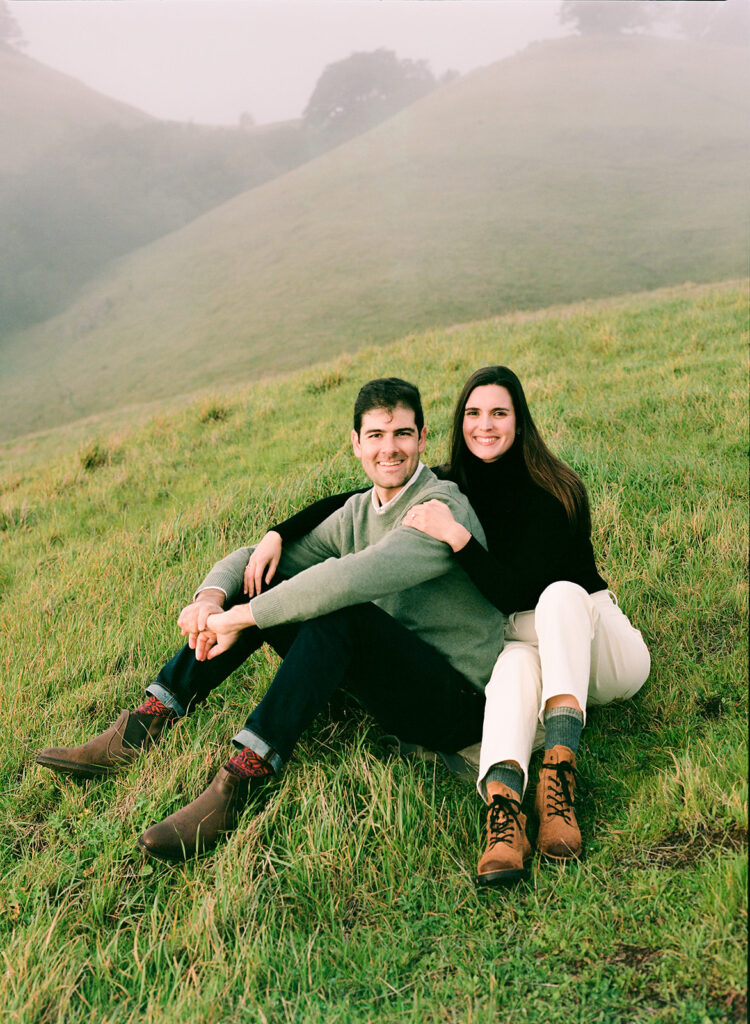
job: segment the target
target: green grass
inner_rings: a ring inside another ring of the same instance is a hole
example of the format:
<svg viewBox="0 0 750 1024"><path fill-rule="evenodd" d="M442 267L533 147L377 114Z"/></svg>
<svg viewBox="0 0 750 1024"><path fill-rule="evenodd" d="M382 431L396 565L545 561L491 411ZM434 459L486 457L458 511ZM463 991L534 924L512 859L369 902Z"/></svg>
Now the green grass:
<svg viewBox="0 0 750 1024"><path fill-rule="evenodd" d="M702 1024L746 1018L747 282L673 291L416 335L275 381L211 396L153 415L146 423L101 428L88 438L64 432L4 450L0 506L3 598L0 699L3 713L2 858L0 1003L12 1022L382 1022ZM592 711L582 743L579 809L587 849L584 862L564 867L535 862L529 882L504 892L477 892L472 878L482 839L483 809L476 793L438 770L388 757L377 745L378 728L350 705L309 730L275 795L262 813L245 815L236 834L211 856L174 869L143 860L134 844L139 832L201 789L226 756L229 738L269 681L276 661L261 651L151 756L116 779L82 784L58 778L35 765L32 751L51 742L79 742L132 702L179 640L174 618L197 580L218 554L261 535L265 525L323 493L361 480L347 440L352 399L363 379L396 372L421 384L430 430L428 459L443 458L452 402L470 369L499 359L520 373L539 425L555 450L582 473L590 489L601 570L653 652L652 677L634 701Z"/></svg>
<svg viewBox="0 0 750 1024"><path fill-rule="evenodd" d="M0 409L0 437L16 436L138 401L163 400L201 388L243 382L421 331L504 313L670 285L726 279L747 273L748 80L745 50L643 38L611 40L571 38L538 45L441 88L372 131L203 215L184 228L130 255L86 287L60 316L4 340Z"/></svg>

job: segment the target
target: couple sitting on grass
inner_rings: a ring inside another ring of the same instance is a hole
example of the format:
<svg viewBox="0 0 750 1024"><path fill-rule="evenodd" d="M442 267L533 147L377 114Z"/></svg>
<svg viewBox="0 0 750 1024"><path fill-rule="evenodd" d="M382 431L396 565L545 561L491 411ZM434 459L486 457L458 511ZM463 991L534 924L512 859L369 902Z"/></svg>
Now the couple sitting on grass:
<svg viewBox="0 0 750 1024"><path fill-rule="evenodd" d="M582 844L574 810L576 754L588 706L632 696L646 680L650 663L646 645L613 599L594 562L587 492L578 476L549 452L532 420L519 379L504 366L480 369L467 380L456 405L449 463L432 471L420 461L427 436L418 388L397 378L372 380L361 388L354 406L353 449L373 487L324 499L269 532L256 548L240 548L216 564L177 621L188 642L161 670L138 709L123 712L107 731L78 747L46 749L36 756L39 763L61 773L95 778L127 765L161 738L169 725L188 713L266 641L284 658L269 688L233 740L235 751L201 795L141 835L138 846L150 856L178 860L209 850L234 827L248 802L257 807L270 782L282 772L299 738L340 687L350 693L405 750L440 751L447 764L466 764L456 753L481 740L477 787L488 806L486 848L479 859L477 882L486 886L522 879L532 852L521 807L532 749L545 746L536 793L539 853L556 861L580 856Z"/></svg>

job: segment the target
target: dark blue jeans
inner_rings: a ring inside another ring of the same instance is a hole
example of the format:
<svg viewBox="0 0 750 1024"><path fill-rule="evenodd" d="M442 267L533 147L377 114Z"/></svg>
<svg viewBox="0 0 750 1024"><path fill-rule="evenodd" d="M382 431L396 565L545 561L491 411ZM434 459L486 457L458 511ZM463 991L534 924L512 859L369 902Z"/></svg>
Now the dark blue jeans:
<svg viewBox="0 0 750 1024"><path fill-rule="evenodd" d="M405 741L452 753L478 740L481 735L485 699L439 652L375 605L362 603L298 625L246 630L235 646L213 661L198 663L187 647L161 671L156 684L173 694L183 709L203 698L267 639L283 656L283 662L266 693L235 738L235 743L255 750L280 772L301 735L339 688L351 693L386 731Z"/></svg>
<svg viewBox="0 0 750 1024"><path fill-rule="evenodd" d="M299 624L289 624L264 631L254 628L244 630L230 649L215 659L199 662L187 644L166 663L159 673L154 684L147 688L147 692L156 696L180 715L188 713L200 703L236 669L267 641L282 658L287 653L293 642L299 629Z"/></svg>

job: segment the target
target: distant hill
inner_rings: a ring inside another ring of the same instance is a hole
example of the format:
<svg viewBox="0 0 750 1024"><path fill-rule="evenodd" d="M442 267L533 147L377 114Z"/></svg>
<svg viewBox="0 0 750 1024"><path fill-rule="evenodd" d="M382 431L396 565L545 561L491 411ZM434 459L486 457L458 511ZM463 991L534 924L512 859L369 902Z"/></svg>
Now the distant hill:
<svg viewBox="0 0 750 1024"><path fill-rule="evenodd" d="M43 320L69 303L77 288L110 261L184 225L215 205L296 165L308 157L297 123L245 130L160 122L137 110L97 94L80 83L8 48L0 47L0 225L0 341L12 329Z"/></svg>
<svg viewBox="0 0 750 1024"><path fill-rule="evenodd" d="M0 46L0 133L4 141L0 154L0 174L26 173L41 157L52 151L66 138L80 138L106 123L127 128L136 128L153 121L150 116L127 105L102 96L68 76L37 62L6 46Z"/></svg>
<svg viewBox="0 0 750 1024"><path fill-rule="evenodd" d="M542 44L443 87L362 137L231 201L125 259L88 288L65 313L9 339L4 349L4 380L0 387L0 430L7 437L128 403L173 395L313 362L363 344L383 342L429 326L483 318L492 314L691 281L711 281L747 273L747 168L750 155L750 98L746 53L740 48L710 48L688 43L633 37L607 40L571 38Z"/></svg>

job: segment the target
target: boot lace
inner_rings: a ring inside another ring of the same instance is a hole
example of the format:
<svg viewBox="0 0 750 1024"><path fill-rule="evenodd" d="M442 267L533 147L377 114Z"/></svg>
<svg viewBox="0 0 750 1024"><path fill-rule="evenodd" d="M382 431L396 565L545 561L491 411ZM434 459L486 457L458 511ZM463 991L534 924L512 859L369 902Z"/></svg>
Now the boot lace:
<svg viewBox="0 0 750 1024"><path fill-rule="evenodd" d="M514 831L521 828L519 817L521 804L509 798L499 794L493 794L488 817L488 846L492 847L499 843L511 844L514 840Z"/></svg>
<svg viewBox="0 0 750 1024"><path fill-rule="evenodd" d="M575 778L576 771L570 761L562 761L558 763L543 763L542 768L551 771L550 783L547 793L547 812L551 815L560 816L568 825L572 825L572 815L574 799L570 782Z"/></svg>

